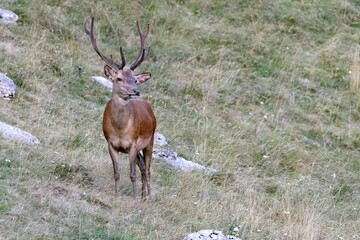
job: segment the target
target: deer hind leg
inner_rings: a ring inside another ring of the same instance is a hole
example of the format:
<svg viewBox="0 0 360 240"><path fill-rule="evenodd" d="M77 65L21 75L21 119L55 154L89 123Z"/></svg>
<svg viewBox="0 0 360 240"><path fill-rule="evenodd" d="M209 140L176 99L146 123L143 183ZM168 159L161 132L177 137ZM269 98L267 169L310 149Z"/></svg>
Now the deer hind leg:
<svg viewBox="0 0 360 240"><path fill-rule="evenodd" d="M154 137L153 137L149 144L143 151L145 162L145 179L147 187L147 196L150 197L151 193L151 175L150 170L152 158L153 148L153 143Z"/></svg>
<svg viewBox="0 0 360 240"><path fill-rule="evenodd" d="M115 196L117 197L121 196L119 194L119 188L120 176L120 172L118 160L118 153L111 144L112 143L108 143L108 149L110 156L112 160L114 173L115 187Z"/></svg>
<svg viewBox="0 0 360 240"><path fill-rule="evenodd" d="M139 152L137 154L137 162L136 162L139 168L141 173L142 187L142 199L145 200L146 188L146 182L145 167L145 163L143 155Z"/></svg>

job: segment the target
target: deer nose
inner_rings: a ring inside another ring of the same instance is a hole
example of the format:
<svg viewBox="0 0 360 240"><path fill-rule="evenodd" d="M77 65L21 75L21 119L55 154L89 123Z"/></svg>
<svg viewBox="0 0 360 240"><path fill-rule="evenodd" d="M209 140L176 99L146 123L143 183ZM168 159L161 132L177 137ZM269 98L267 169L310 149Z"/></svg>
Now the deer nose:
<svg viewBox="0 0 360 240"><path fill-rule="evenodd" d="M134 93L138 96L140 96L140 90L138 89L134 89Z"/></svg>

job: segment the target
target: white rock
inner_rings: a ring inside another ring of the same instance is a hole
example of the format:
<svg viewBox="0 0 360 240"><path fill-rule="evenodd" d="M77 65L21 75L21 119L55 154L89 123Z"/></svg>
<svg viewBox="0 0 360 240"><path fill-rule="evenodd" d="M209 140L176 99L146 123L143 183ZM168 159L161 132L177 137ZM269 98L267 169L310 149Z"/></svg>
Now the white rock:
<svg viewBox="0 0 360 240"><path fill-rule="evenodd" d="M161 147L168 145L167 141L166 140L165 136L164 136L161 134L157 132L155 132L154 140L154 144Z"/></svg>
<svg viewBox="0 0 360 240"><path fill-rule="evenodd" d="M3 98L8 100L14 97L15 95L16 90L16 86L13 81L13 80L6 76L5 74L1 73L0 74L0 97L4 97Z"/></svg>
<svg viewBox="0 0 360 240"><path fill-rule="evenodd" d="M168 164L180 170L188 172L194 170L202 171L208 173L212 173L216 172L216 170L212 168L201 165L200 164L189 161L179 156L178 155L177 153L170 150L164 149L154 149L153 152L153 158L161 159L165 161Z"/></svg>
<svg viewBox="0 0 360 240"><path fill-rule="evenodd" d="M112 85L113 85L111 81L103 77L99 76L92 76L91 78L99 83L105 87L109 90L111 91L112 89Z"/></svg>
<svg viewBox="0 0 360 240"><path fill-rule="evenodd" d="M16 23L17 19L18 21L18 16L13 12L9 10L3 9L0 8L0 23L6 23L4 24L11 23Z"/></svg>
<svg viewBox="0 0 360 240"><path fill-rule="evenodd" d="M242 240L234 236L229 236L231 235L225 236L221 231L213 230L202 230L197 232L189 234L182 239L185 240L226 240Z"/></svg>
<svg viewBox="0 0 360 240"><path fill-rule="evenodd" d="M0 135L2 135L4 139L15 140L21 141L26 143L36 145L34 144L38 144L41 142L36 137L29 133L25 131L7 124L3 122L0 122Z"/></svg>

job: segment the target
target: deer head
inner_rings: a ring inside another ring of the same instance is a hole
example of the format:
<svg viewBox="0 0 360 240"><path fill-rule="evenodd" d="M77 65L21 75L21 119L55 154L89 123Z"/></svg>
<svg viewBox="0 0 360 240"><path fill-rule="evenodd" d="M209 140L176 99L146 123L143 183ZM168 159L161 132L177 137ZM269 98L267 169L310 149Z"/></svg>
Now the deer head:
<svg viewBox="0 0 360 240"><path fill-rule="evenodd" d="M149 32L149 23L147 26L147 30L144 34L140 28L138 20L136 23L137 28L140 38L140 50L137 58L132 64L129 69L124 69L126 63L122 47L120 47L120 53L121 63L116 63L112 58L112 56L109 58L102 54L97 46L96 40L94 36L94 17L92 17L91 20L90 32L87 25L89 18L86 18L84 22L84 28L87 35L89 35L92 45L97 54L103 59L106 64L104 67L104 72L105 76L109 78L113 83L113 93L125 100L135 95L138 96L140 95L140 91L137 85L145 82L152 77L150 73L146 72L138 74L134 74L134 70L143 62L147 55L145 48L145 40Z"/></svg>

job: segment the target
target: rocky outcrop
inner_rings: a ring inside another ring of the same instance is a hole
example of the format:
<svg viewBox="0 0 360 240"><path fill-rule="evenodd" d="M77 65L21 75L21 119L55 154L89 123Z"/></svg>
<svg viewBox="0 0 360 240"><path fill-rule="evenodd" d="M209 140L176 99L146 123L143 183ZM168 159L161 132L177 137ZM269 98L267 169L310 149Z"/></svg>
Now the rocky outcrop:
<svg viewBox="0 0 360 240"><path fill-rule="evenodd" d="M0 74L0 97L2 97L4 99L9 100L15 96L16 89L16 85L14 84L13 80L6 76L5 74L1 73Z"/></svg>
<svg viewBox="0 0 360 240"><path fill-rule="evenodd" d="M221 231L211 230L202 230L197 232L189 234L182 239L185 240L241 240L241 239L231 235L225 236Z"/></svg>

